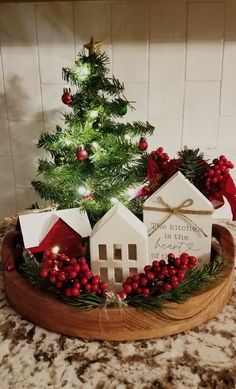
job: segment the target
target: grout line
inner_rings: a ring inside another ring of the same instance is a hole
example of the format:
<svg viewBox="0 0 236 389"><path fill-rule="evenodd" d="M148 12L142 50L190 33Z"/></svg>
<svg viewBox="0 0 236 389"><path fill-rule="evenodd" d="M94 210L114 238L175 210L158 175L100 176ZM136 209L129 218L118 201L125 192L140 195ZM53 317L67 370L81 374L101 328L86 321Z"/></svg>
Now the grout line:
<svg viewBox="0 0 236 389"><path fill-rule="evenodd" d="M37 9L37 4L35 4L34 7L35 26L36 30L36 37L37 55L38 53L37 58L38 68L40 93L41 99L42 120L43 124L43 128L45 131L45 117L43 103L43 95L42 88L43 84L42 81L42 77L40 63L40 59L39 40L38 28Z"/></svg>
<svg viewBox="0 0 236 389"><path fill-rule="evenodd" d="M113 76L114 72L114 61L113 44L113 14L114 10L113 9L114 4L113 1L110 5L110 36L111 52L111 57L110 61L111 65L111 69L110 69Z"/></svg>
<svg viewBox="0 0 236 389"><path fill-rule="evenodd" d="M223 21L223 28L222 47L222 52L221 71L220 84L219 103L219 109L218 120L216 138L216 147L219 147L219 140L220 124L221 108L222 90L223 71L224 63L225 45L225 36L226 20L225 22L226 14L226 10L227 4L225 5L224 3L223 16L224 16Z"/></svg>
<svg viewBox="0 0 236 389"><path fill-rule="evenodd" d="M10 122L8 109L7 100L6 87L6 83L3 64L2 44L0 41L0 60L2 68L3 85L4 95L4 103L6 110L7 118L7 126L9 141L10 151L10 155L8 156L11 160L12 170L13 180L15 199L14 204L15 202L15 208L14 212L18 211L17 210L17 206L16 189L17 188L16 181L16 174L13 157L13 147L11 135L10 126Z"/></svg>
<svg viewBox="0 0 236 389"><path fill-rule="evenodd" d="M72 6L73 18L73 30L74 46L74 61L76 60L77 56L77 47L76 43L77 43L76 39L77 35L76 26L76 22L75 3L72 3L71 6Z"/></svg>
<svg viewBox="0 0 236 389"><path fill-rule="evenodd" d="M187 46L188 40L188 28L189 10L189 5L186 1L186 20L185 39L185 56L184 67L185 65L184 72L184 77L183 84L184 82L183 89L183 98L182 117L182 129L180 141L180 146L182 150L183 148L184 126L185 105L186 99L186 95L187 71L187 60L188 44Z"/></svg>
<svg viewBox="0 0 236 389"><path fill-rule="evenodd" d="M147 89L147 98L146 96L147 102L147 111L146 115L147 119L148 122L150 118L149 111L149 105L150 87L150 21L151 9L151 5L150 0L148 2L147 8L148 6L148 21L147 19L148 25L148 35L147 40L148 38L147 44L148 48L147 55L147 73L148 71L147 78L147 83L146 81ZM155 133L157 129L155 127L154 133Z"/></svg>

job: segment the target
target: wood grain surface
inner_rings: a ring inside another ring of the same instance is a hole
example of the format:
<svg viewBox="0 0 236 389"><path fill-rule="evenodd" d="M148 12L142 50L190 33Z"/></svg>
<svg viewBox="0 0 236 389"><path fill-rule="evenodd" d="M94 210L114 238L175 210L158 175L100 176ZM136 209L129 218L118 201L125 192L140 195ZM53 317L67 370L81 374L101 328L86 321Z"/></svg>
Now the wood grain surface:
<svg viewBox="0 0 236 389"><path fill-rule="evenodd" d="M5 292L13 308L24 317L42 327L54 332L86 339L111 340L116 341L148 339L170 335L191 329L209 320L222 310L229 300L232 292L234 253L234 243L232 235L226 228L215 224L213 228L213 236L217 238L227 261L227 265L219 283L215 286L209 287L199 294L194 296L183 304L168 303L165 310L161 313L150 312L130 307L119 309L115 308L82 310L67 305L46 292L42 292L30 285L21 275L14 271L12 272L4 271ZM2 248L2 254L3 266L10 260L14 259L15 252L14 248L18 238L15 233L9 233L4 240Z"/></svg>

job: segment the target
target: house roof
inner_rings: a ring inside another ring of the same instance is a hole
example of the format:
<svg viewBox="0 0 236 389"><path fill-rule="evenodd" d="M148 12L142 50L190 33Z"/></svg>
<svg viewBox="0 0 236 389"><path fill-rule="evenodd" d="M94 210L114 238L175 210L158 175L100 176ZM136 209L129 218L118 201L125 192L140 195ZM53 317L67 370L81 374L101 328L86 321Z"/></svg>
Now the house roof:
<svg viewBox="0 0 236 389"><path fill-rule="evenodd" d="M83 212L78 208L74 208L72 209L60 210L56 211L44 212L21 215L19 217L25 248L35 247L39 245L40 243L45 237L49 232L53 225L60 219L62 220L69 226L77 233L82 237L86 237L90 235L91 231L91 226L87 214Z"/></svg>
<svg viewBox="0 0 236 389"><path fill-rule="evenodd" d="M161 207L165 208L165 205L161 204L157 202L157 198L161 196L170 206L179 206L181 202L190 198L194 200L192 206L191 204L191 209L196 210L204 210L213 211L214 209L213 205L182 173L178 171L168 180L155 192L144 202L144 207Z"/></svg>
<svg viewBox="0 0 236 389"><path fill-rule="evenodd" d="M121 221L129 225L139 233L147 235L147 231L146 227L143 222L142 222L129 210L122 203L118 202L96 223L94 227L90 236L91 237L93 237L96 233L102 229L104 225L114 221L115 219L119 217L119 223Z"/></svg>

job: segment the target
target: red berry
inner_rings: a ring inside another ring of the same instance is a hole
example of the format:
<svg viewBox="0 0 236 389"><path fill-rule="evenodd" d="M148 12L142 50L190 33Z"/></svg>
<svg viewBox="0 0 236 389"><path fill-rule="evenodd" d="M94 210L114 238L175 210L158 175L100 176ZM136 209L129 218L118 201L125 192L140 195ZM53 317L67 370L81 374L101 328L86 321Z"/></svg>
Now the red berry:
<svg viewBox="0 0 236 389"><path fill-rule="evenodd" d="M40 277L45 278L48 276L48 270L44 268L40 270Z"/></svg>
<svg viewBox="0 0 236 389"><path fill-rule="evenodd" d="M195 265L197 261L196 257L192 256L190 256L189 259L189 264L194 265Z"/></svg>
<svg viewBox="0 0 236 389"><path fill-rule="evenodd" d="M181 263L180 258L175 258L174 263L175 266L178 267L179 267Z"/></svg>
<svg viewBox="0 0 236 389"><path fill-rule="evenodd" d="M145 265L144 268L145 273L149 272L151 270L151 266L149 265Z"/></svg>
<svg viewBox="0 0 236 389"><path fill-rule="evenodd" d="M161 274L163 273L158 273L156 276L156 277L159 281L163 281L163 280L165 276L166 275Z"/></svg>
<svg viewBox="0 0 236 389"><path fill-rule="evenodd" d="M169 274L169 270L167 266L163 266L161 270L162 275L166 276L167 275Z"/></svg>
<svg viewBox="0 0 236 389"><path fill-rule="evenodd" d="M81 283L79 281L75 281L73 284L73 287L77 289L80 289L81 287Z"/></svg>
<svg viewBox="0 0 236 389"><path fill-rule="evenodd" d="M166 264L165 260L161 259L163 260L160 260L159 264L161 267L166 265Z"/></svg>
<svg viewBox="0 0 236 389"><path fill-rule="evenodd" d="M143 288L143 295L144 297L148 297L150 293L150 290L147 288Z"/></svg>
<svg viewBox="0 0 236 389"><path fill-rule="evenodd" d="M147 285L148 281L145 277L142 277L139 282L139 284L143 287L145 287Z"/></svg>
<svg viewBox="0 0 236 389"><path fill-rule="evenodd" d="M51 253L51 251L49 250L45 250L44 252L44 256L47 257L49 257Z"/></svg>
<svg viewBox="0 0 236 389"><path fill-rule="evenodd" d="M172 268L169 268L169 273L168 271L169 275L170 276L174 276L176 273L176 269Z"/></svg>
<svg viewBox="0 0 236 389"><path fill-rule="evenodd" d="M158 153L162 153L164 150L164 148L162 147L158 147L156 151Z"/></svg>
<svg viewBox="0 0 236 389"><path fill-rule="evenodd" d="M50 275L54 276L57 275L58 271L54 268L50 270Z"/></svg>
<svg viewBox="0 0 236 389"><path fill-rule="evenodd" d="M88 157L88 152L84 149L79 148L76 152L76 156L77 160L82 161L87 159Z"/></svg>
<svg viewBox="0 0 236 389"><path fill-rule="evenodd" d="M44 262L44 266L48 268L52 267L54 263L54 261L50 259L48 259Z"/></svg>
<svg viewBox="0 0 236 389"><path fill-rule="evenodd" d="M70 297L72 294L72 289L70 288L66 288L65 293L66 296Z"/></svg>
<svg viewBox="0 0 236 389"><path fill-rule="evenodd" d="M85 290L88 291L90 291L92 287L93 286L89 283L88 282L85 286Z"/></svg>
<svg viewBox="0 0 236 389"><path fill-rule="evenodd" d="M88 283L88 279L86 277L82 277L81 280L80 280L82 285L86 285Z"/></svg>
<svg viewBox="0 0 236 389"><path fill-rule="evenodd" d="M71 270L69 272L69 278L72 278L73 279L77 277L77 273L75 271Z"/></svg>
<svg viewBox="0 0 236 389"><path fill-rule="evenodd" d="M181 263L181 265L187 265L189 261L188 257L184 257L180 259Z"/></svg>
<svg viewBox="0 0 236 389"><path fill-rule="evenodd" d="M133 282L131 285L132 289L136 291L138 288L139 287L137 282Z"/></svg>
<svg viewBox="0 0 236 389"><path fill-rule="evenodd" d="M170 278L170 282L173 287L178 285L178 278L175 276L171 276Z"/></svg>
<svg viewBox="0 0 236 389"><path fill-rule="evenodd" d="M132 278L134 282L137 282L139 279L139 274L134 274Z"/></svg>
<svg viewBox="0 0 236 389"><path fill-rule="evenodd" d="M187 268L187 265L183 264L181 264L179 268L183 271L186 272Z"/></svg>
<svg viewBox="0 0 236 389"><path fill-rule="evenodd" d="M57 263L58 270L59 269L61 270L64 269L64 265L62 261L61 263Z"/></svg>
<svg viewBox="0 0 236 389"><path fill-rule="evenodd" d="M77 264L77 259L75 258L71 258L69 261L70 265L72 266Z"/></svg>
<svg viewBox="0 0 236 389"><path fill-rule="evenodd" d="M50 254L50 258L52 261L57 260L58 255L54 253L51 252Z"/></svg>
<svg viewBox="0 0 236 389"><path fill-rule="evenodd" d="M80 295L80 290L74 287L71 289L71 295L74 297L76 297Z"/></svg>
<svg viewBox="0 0 236 389"><path fill-rule="evenodd" d="M119 296L122 300L126 298L127 296L125 292L124 291L120 291L118 294Z"/></svg>
<svg viewBox="0 0 236 389"><path fill-rule="evenodd" d="M88 270L88 266L87 263L82 263L81 266L81 271L87 271Z"/></svg>
<svg viewBox="0 0 236 389"><path fill-rule="evenodd" d="M188 269L190 270L194 269L195 265L192 264L188 264Z"/></svg>
<svg viewBox="0 0 236 389"><path fill-rule="evenodd" d="M164 283L163 285L164 291L170 291L172 288L170 284L168 283Z"/></svg>
<svg viewBox="0 0 236 389"><path fill-rule="evenodd" d="M159 268L159 261L158 260L154 260L152 263L153 267L158 266Z"/></svg>
<svg viewBox="0 0 236 389"><path fill-rule="evenodd" d="M57 283L56 281L56 286L57 288L61 288L63 284L62 282L58 281Z"/></svg>
<svg viewBox="0 0 236 389"><path fill-rule="evenodd" d="M127 295L131 293L132 292L132 288L130 284L125 284L123 287L124 291L126 294Z"/></svg>
<svg viewBox="0 0 236 389"><path fill-rule="evenodd" d="M56 283L57 281L55 276L50 276L49 279L51 283Z"/></svg>
<svg viewBox="0 0 236 389"><path fill-rule="evenodd" d="M142 292L142 288L140 287L136 290L137 294L141 294Z"/></svg>
<svg viewBox="0 0 236 389"><path fill-rule="evenodd" d="M85 263L87 263L86 258L82 257L79 259L80 264Z"/></svg>
<svg viewBox="0 0 236 389"><path fill-rule="evenodd" d="M83 255L84 254L86 250L85 251L85 247L81 246L80 246L78 250L79 255Z"/></svg>
<svg viewBox="0 0 236 389"><path fill-rule="evenodd" d="M66 276L65 272L61 271L60 271L57 276L58 280L61 281L65 281L66 280Z"/></svg>
<svg viewBox="0 0 236 389"><path fill-rule="evenodd" d="M93 277L91 281L92 281L92 285L98 285L99 281L99 279L95 277Z"/></svg>
<svg viewBox="0 0 236 389"><path fill-rule="evenodd" d="M78 263L73 266L73 270L77 273L79 273L81 269L80 263L79 265Z"/></svg>
<svg viewBox="0 0 236 389"><path fill-rule="evenodd" d="M102 281L100 284L100 288L103 290L106 290L107 289L107 285L106 282Z"/></svg>
<svg viewBox="0 0 236 389"><path fill-rule="evenodd" d="M153 281L155 278L155 276L153 272L150 271L146 273L146 278L151 281Z"/></svg>
<svg viewBox="0 0 236 389"><path fill-rule="evenodd" d="M91 288L91 292L96 293L97 293L98 289L98 285L92 285Z"/></svg>
<svg viewBox="0 0 236 389"><path fill-rule="evenodd" d="M181 269L180 271L178 271L176 275L179 282L183 280L185 277L185 271L184 273Z"/></svg>
<svg viewBox="0 0 236 389"><path fill-rule="evenodd" d="M133 282L132 277L128 277L126 280L126 283L131 284Z"/></svg>

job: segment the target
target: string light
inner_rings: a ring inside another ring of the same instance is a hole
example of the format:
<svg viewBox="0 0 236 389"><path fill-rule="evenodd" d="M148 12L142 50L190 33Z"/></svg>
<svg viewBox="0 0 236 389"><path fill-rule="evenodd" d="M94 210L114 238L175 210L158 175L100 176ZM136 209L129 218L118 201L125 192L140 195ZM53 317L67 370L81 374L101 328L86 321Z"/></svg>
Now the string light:
<svg viewBox="0 0 236 389"><path fill-rule="evenodd" d="M131 136L126 134L124 137L127 141L131 141L132 137L131 139Z"/></svg>
<svg viewBox="0 0 236 389"><path fill-rule="evenodd" d="M60 250L59 246L55 246L51 249L52 253L57 254L58 254L59 250Z"/></svg>
<svg viewBox="0 0 236 389"><path fill-rule="evenodd" d="M137 189L131 188L129 188L126 192L126 193L129 198L133 198L135 194L136 190Z"/></svg>
<svg viewBox="0 0 236 389"><path fill-rule="evenodd" d="M79 76L82 81L86 79L90 74L91 72L90 68L88 64L81 64L77 70Z"/></svg>
<svg viewBox="0 0 236 389"><path fill-rule="evenodd" d="M87 191L86 187L82 186L78 187L77 190L78 194L83 195L84 195L88 192Z"/></svg>
<svg viewBox="0 0 236 389"><path fill-rule="evenodd" d="M116 198L114 197L113 197L111 199L111 203L114 205L120 201Z"/></svg>
<svg viewBox="0 0 236 389"><path fill-rule="evenodd" d="M92 119L95 119L98 115L98 111L96 110L92 110L92 112L91 110L89 114Z"/></svg>
<svg viewBox="0 0 236 389"><path fill-rule="evenodd" d="M99 146L98 142L95 141L91 143L91 144L94 149L98 149L99 147Z"/></svg>

